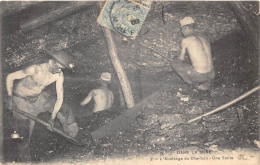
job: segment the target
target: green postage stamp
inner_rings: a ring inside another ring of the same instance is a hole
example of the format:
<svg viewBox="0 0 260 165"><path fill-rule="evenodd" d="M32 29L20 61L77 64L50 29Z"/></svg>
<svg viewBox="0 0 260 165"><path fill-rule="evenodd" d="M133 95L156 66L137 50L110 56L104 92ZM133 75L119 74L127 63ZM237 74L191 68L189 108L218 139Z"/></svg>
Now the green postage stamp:
<svg viewBox="0 0 260 165"><path fill-rule="evenodd" d="M134 39L137 35L150 9L152 2L151 0L107 0L97 20L98 23L103 26L112 30L114 30L122 35L130 37Z"/></svg>

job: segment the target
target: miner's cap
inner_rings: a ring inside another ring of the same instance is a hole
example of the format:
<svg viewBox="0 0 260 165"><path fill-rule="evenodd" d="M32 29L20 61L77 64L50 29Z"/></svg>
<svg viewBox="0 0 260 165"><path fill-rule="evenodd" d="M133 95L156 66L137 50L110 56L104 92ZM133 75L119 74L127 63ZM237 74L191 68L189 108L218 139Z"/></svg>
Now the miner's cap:
<svg viewBox="0 0 260 165"><path fill-rule="evenodd" d="M67 68L72 70L73 72L74 65L71 61L70 57L66 52L62 51L47 51L48 54L52 56L55 60L63 66Z"/></svg>
<svg viewBox="0 0 260 165"><path fill-rule="evenodd" d="M111 80L111 73L107 72L103 72L101 75L100 79L104 81L106 81L110 82Z"/></svg>
<svg viewBox="0 0 260 165"><path fill-rule="evenodd" d="M180 19L180 23L181 27L186 26L184 25L194 24L195 22L193 18L191 17L187 17L183 18L181 21Z"/></svg>

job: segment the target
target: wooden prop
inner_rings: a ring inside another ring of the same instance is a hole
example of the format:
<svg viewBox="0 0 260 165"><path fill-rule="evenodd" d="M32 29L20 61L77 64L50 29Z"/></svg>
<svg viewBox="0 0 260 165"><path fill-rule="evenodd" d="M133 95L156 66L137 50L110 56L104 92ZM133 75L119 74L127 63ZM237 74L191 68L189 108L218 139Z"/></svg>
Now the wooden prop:
<svg viewBox="0 0 260 165"><path fill-rule="evenodd" d="M117 76L119 80L125 100L127 108L130 108L134 106L135 105L130 84L126 74L123 68L117 55L117 50L110 30L104 27L102 27L102 29L104 36L105 37L111 61L117 74ZM98 2L98 6L101 8L102 6L102 1Z"/></svg>

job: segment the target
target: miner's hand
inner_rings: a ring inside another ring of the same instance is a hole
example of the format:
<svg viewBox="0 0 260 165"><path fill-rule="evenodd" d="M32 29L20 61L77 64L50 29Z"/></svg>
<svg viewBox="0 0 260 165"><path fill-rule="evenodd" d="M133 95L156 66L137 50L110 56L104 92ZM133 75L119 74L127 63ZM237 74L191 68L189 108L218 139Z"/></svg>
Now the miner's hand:
<svg viewBox="0 0 260 165"><path fill-rule="evenodd" d="M12 96L8 96L7 104L7 108L10 110L14 109L13 108L13 97Z"/></svg>
<svg viewBox="0 0 260 165"><path fill-rule="evenodd" d="M49 125L47 128L49 131L53 131L54 124L54 120L52 118L48 121Z"/></svg>

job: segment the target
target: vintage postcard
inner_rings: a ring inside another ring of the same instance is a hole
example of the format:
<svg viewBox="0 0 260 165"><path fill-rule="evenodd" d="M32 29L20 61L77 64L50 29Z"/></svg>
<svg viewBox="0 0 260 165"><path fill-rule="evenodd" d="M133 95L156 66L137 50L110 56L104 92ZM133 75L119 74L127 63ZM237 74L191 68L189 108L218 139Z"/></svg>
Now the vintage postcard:
<svg viewBox="0 0 260 165"><path fill-rule="evenodd" d="M8 164L102 164L106 165L139 164L169 164L254 165L260 164L259 112L259 1L167 1L137 0L109 0L105 1L0 1L1 43L1 74L2 78L0 120L0 162Z"/></svg>

